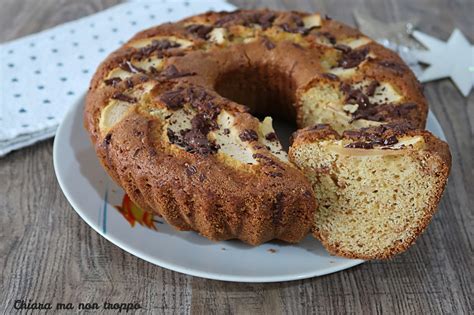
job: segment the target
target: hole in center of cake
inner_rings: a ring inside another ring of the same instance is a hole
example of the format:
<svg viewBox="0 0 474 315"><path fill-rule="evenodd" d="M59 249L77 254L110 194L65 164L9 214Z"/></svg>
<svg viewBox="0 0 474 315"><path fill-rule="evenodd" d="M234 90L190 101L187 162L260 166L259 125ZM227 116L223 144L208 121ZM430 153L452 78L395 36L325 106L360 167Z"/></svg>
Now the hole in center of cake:
<svg viewBox="0 0 474 315"><path fill-rule="evenodd" d="M221 74L216 81L215 90L224 97L238 103L249 107L252 114L260 118L268 116L293 122L295 121L296 113L294 106L295 98L295 83L290 76L284 73L277 68L269 65L261 65L261 66L237 68Z"/></svg>
<svg viewBox="0 0 474 315"><path fill-rule="evenodd" d="M271 116L274 120L274 128L281 142L284 149L288 152L289 142L289 138L293 132L297 130L296 121L296 111L294 106L295 100L295 83L289 75L281 71L276 67L269 65L261 65L253 67L243 67L235 69L222 73L216 81L215 90L222 96L235 102L246 106L250 108L250 112L261 120L267 116Z"/></svg>

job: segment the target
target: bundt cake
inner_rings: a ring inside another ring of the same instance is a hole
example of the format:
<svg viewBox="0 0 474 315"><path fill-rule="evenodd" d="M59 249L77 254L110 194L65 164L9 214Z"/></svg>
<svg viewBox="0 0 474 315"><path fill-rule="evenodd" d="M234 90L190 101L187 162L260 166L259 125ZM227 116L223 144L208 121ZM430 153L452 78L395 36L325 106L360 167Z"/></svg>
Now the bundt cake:
<svg viewBox="0 0 474 315"><path fill-rule="evenodd" d="M294 140L289 152L290 160L298 166L311 181L319 204L314 217L314 232L328 250L335 255L368 259L386 258L405 250L426 227L435 211L445 186L451 162L448 145L425 130L415 130L404 124L387 124L379 126L345 131L341 135L328 125L318 125L297 131L294 136Z"/></svg>
<svg viewBox="0 0 474 315"><path fill-rule="evenodd" d="M269 115L293 122L300 128L330 123L335 146L343 142L341 151L360 152L358 148L345 148L346 134L340 139L336 135L347 130L370 130L404 122L415 128L425 128L427 105L420 85L410 70L395 53L376 43L356 30L319 14L262 10L238 11L233 12L211 12L191 17L175 23L168 23L140 32L102 62L93 78L87 95L84 121L101 162L112 177L141 208L162 216L169 224L180 230L193 230L212 240L238 239L253 245L276 239L292 243L300 241L314 226L316 234L333 253L357 257L386 257L408 244L415 235L414 230L423 228L437 203L447 172L446 162L429 166L441 176L437 184L427 186L416 179L405 182L407 176L401 174L392 182L406 189L416 189L423 184L422 193L431 196L422 217L413 213L398 229L408 235L398 247L388 246L390 253L379 255L379 247L366 244L363 251L355 251L352 244L336 246L339 237L344 238L348 235L336 230L338 215L333 218L326 213L335 209L337 202L326 209L329 196L320 196L325 193L335 193L332 186L318 188L320 165L326 165L326 153L318 153L323 138L306 129L296 135L291 162L273 130L271 117L257 118ZM425 152L432 152L431 143L443 143L425 132L417 131L428 149L418 151L419 159L429 163L438 159L427 159ZM417 165L412 149L397 147L398 157ZM364 152L388 152L377 143L373 148L365 147ZM383 155L377 159L379 168L386 169L382 164L393 157ZM399 204L423 207L425 199L419 202ZM316 211L318 198L323 201L323 211ZM324 168L331 178L339 176L337 169L329 172ZM390 235L383 238L384 245L394 241ZM398 216L404 216L411 209L404 209ZM354 231L366 230L355 226ZM353 241L360 244L360 236ZM380 221L386 217L382 212Z"/></svg>

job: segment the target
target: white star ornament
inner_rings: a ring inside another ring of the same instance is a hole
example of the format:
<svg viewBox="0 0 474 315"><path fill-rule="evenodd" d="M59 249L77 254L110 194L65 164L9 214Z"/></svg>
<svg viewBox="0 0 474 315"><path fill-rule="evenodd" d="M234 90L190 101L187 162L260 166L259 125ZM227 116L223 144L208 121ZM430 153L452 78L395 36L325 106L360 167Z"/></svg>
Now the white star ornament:
<svg viewBox="0 0 474 315"><path fill-rule="evenodd" d="M413 31L412 35L428 49L426 50L414 50L413 52L418 60L422 63L430 65L422 74L418 79L423 82L449 77L454 83L465 97L468 96L471 89L474 84L474 46L471 45L459 29L455 29L451 35L447 42L445 42L418 31Z"/></svg>

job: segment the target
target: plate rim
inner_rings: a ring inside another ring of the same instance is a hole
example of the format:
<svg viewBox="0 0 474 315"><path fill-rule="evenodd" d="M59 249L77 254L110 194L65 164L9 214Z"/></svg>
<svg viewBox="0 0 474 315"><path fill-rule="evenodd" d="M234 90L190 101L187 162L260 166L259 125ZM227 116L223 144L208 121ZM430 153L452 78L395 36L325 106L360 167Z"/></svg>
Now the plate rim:
<svg viewBox="0 0 474 315"><path fill-rule="evenodd" d="M311 272L297 273L279 276L246 276L215 273L199 270L170 263L156 257L152 257L138 249L132 247L109 234L104 234L99 227L85 216L85 213L70 194L62 174L59 168L59 143L62 135L68 126L68 122L72 122L74 118L73 115L78 108L84 106L85 96L84 92L73 104L67 111L57 130L53 145L53 164L56 178L63 193L70 205L83 221L84 221L96 232L110 242L130 254L157 266L187 275L214 280L233 282L258 283L267 283L289 281L294 281L326 275L351 268L365 262L366 261L357 259L349 260L341 266L340 264L335 266L316 270ZM441 131L440 138L446 141L445 134L433 112L429 111L429 115L433 116L435 125Z"/></svg>

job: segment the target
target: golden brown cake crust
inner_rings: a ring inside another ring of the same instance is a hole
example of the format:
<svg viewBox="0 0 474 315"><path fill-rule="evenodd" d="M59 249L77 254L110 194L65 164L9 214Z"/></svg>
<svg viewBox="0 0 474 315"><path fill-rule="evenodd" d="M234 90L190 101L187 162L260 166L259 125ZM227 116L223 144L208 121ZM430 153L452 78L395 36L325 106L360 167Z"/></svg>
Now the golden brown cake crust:
<svg viewBox="0 0 474 315"><path fill-rule="evenodd" d="M117 124L104 138L95 140L97 153L103 165L118 184L123 187L132 199L145 210L152 211L164 217L167 222L180 230L193 230L212 240L224 240L236 238L253 245L275 239L291 242L298 242L307 234L311 226L311 217L316 204L311 187L302 174L295 168L284 164L273 157L262 156L264 162L245 171L241 171L224 164L212 155L193 154L180 150L169 151L169 144L158 141L154 131L160 129L160 122L133 112ZM251 115L242 112L241 124L252 124ZM93 105L96 94L89 94L88 103ZM99 96L99 104L104 100Z"/></svg>
<svg viewBox="0 0 474 315"><path fill-rule="evenodd" d="M312 234L321 241L325 247L331 254L348 258L367 259L386 259L403 252L410 247L421 233L425 230L436 211L448 179L451 166L451 155L448 144L434 136L429 131L416 129L407 124L387 124L382 126L363 128L359 130L355 130L345 131L341 136L328 125L319 125L302 129L294 133L293 138L293 144L290 150L290 158L292 148L305 144L328 140L341 140L339 139L351 140L352 144L357 144L352 148L364 148L369 151L374 147L382 145L384 141L399 139L403 137L412 137L421 136L425 143L422 156L426 161L424 170L429 174L433 174L440 179L440 183L436 188L431 198L422 218L412 236L397 243L383 252L372 255L363 255L349 251L334 245L334 243L328 241L328 235L315 227ZM419 152L412 151L406 154L417 154L418 159ZM368 147L363 146L368 143Z"/></svg>
<svg viewBox="0 0 474 315"><path fill-rule="evenodd" d="M264 112L290 112L297 120L299 127L305 127L301 115L299 98L309 87L322 81L337 85L350 101L357 102L367 97L347 86L368 77L374 82L384 81L393 84L404 99L403 104L368 104L353 114L353 119L367 119L382 123L405 121L416 127L424 127L427 114L427 105L419 84L413 74L396 54L372 41L350 50L342 43L348 38L359 39L363 37L358 31L333 20L318 17L311 27L302 22L310 14L298 12L243 11L208 13L188 18L179 22L160 25L138 33L132 39L102 62L93 78L87 95L84 122L101 162L111 176L140 207L163 216L168 223L181 230L193 230L213 240L223 240L235 238L254 245L274 239L292 242L299 242L311 229L313 212L317 206L311 186L303 174L293 166L282 161L269 150L250 137L241 141L251 143L253 154L258 163L236 167L217 157L218 147L211 141L200 142L202 138L187 138L168 131L167 136L162 134L165 122L158 119L147 110L159 103L163 106L163 95L170 91L176 91L200 111L205 111L201 105L194 102L200 97L219 110L206 119L207 129L219 111L229 111L235 118L235 125L242 130L257 130L259 121L248 113L248 108L219 96L215 90L223 75L243 68L251 70L256 83L266 78L277 96L285 98L293 105L288 107L260 108ZM111 100L129 104L131 109L109 129L101 131L101 115ZM327 67L318 61L326 55L339 67L358 70L349 80L326 73ZM132 63L159 58L163 62L160 67L143 69ZM147 93L138 91L147 84L154 85L145 101L140 98ZM117 68L129 73L125 78L110 76ZM224 30L227 38L219 43L219 34L212 34L215 29ZM260 94L254 104L272 104ZM217 43L210 43L211 36L217 36ZM148 45L140 46L140 41L148 41ZM172 104L164 104L173 112ZM196 134L194 129L185 135ZM222 87L222 91L236 88Z"/></svg>

